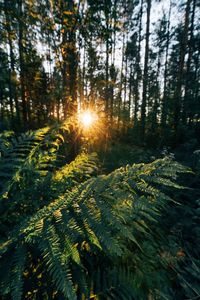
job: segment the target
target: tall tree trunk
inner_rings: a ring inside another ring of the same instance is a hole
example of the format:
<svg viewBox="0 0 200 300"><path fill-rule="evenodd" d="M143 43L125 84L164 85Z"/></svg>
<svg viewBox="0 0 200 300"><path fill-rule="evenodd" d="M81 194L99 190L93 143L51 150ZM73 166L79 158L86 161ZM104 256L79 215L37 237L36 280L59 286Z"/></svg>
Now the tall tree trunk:
<svg viewBox="0 0 200 300"><path fill-rule="evenodd" d="M106 28L106 56L105 73L105 111L108 115L109 107L109 101L110 103L109 94L109 26L110 28L109 23L109 6L108 1L104 1L105 9L104 14L105 12Z"/></svg>
<svg viewBox="0 0 200 300"><path fill-rule="evenodd" d="M126 104L127 88L127 79L128 63L128 58L126 54L125 56L125 70L124 85L124 95L123 99L124 97L123 102L123 110L125 113L126 108ZM126 40L125 44L127 44L128 38L128 34L126 34Z"/></svg>
<svg viewBox="0 0 200 300"><path fill-rule="evenodd" d="M12 34L11 25L11 15L9 12L9 8L11 7L12 3L8 0L4 0L4 9L6 20L6 28L8 37L8 41L10 53L9 52L10 60L10 67L11 67L9 79L9 89L10 105L11 115L12 121L13 123L14 111L14 105L15 107L15 108L17 119L18 124L17 125L18 129L20 126L20 116L18 99L16 90L15 83L13 83L13 76L15 73L15 58L13 48Z"/></svg>
<svg viewBox="0 0 200 300"><path fill-rule="evenodd" d="M129 83L129 89L128 104L129 118L129 122L132 116L131 111L131 106L133 91L133 85L132 81L133 77L133 67L131 63L130 68Z"/></svg>
<svg viewBox="0 0 200 300"><path fill-rule="evenodd" d="M22 106L23 124L24 130L27 130L28 128L28 123L27 108L27 104L25 90L25 80L24 61L24 50L23 41L24 37L23 22L23 7L22 0L18 0L19 19L18 21L19 23L19 36L18 41L19 55L20 71L20 75L21 93Z"/></svg>
<svg viewBox="0 0 200 300"><path fill-rule="evenodd" d="M168 67L168 58L169 52L170 34L170 26L171 20L170 22L171 16L171 14L172 4L170 0L170 5L168 15L168 22L167 29L166 44L165 57L164 74L164 80L163 97L162 105L161 120L161 126L164 130L166 124L167 118L167 85Z"/></svg>
<svg viewBox="0 0 200 300"><path fill-rule="evenodd" d="M160 85L159 80L161 64L161 54L162 50L160 49L158 53L157 69L156 78L156 92L154 101L153 106L152 127L151 125L152 131L154 134L155 132L158 124L158 109L160 101Z"/></svg>
<svg viewBox="0 0 200 300"><path fill-rule="evenodd" d="M141 0L139 17L139 21L138 38L138 46L136 60L136 75L135 92L134 110L134 125L138 124L137 123L138 118L139 100L139 89L141 77L140 62L141 41L142 41L142 25L143 7L143 0Z"/></svg>
<svg viewBox="0 0 200 300"><path fill-rule="evenodd" d="M175 94L175 102L174 121L174 126L177 137L178 129L178 128L180 124L181 111L182 101L182 88L184 76L184 65L186 52L188 41L188 33L189 23L190 7L192 0L187 0L185 13L184 24L184 28L181 39L180 46L179 62L177 80L177 84Z"/></svg>
<svg viewBox="0 0 200 300"><path fill-rule="evenodd" d="M191 18L190 29L189 28L190 33L190 37L188 43L189 48L188 51L188 56L186 68L185 87L185 92L183 102L183 107L182 118L183 124L186 124L187 122L187 113L190 95L190 85L191 81L190 77L192 56L193 52L192 45L193 42L194 28L195 10L196 6L196 0L193 0L192 14Z"/></svg>
<svg viewBox="0 0 200 300"><path fill-rule="evenodd" d="M77 62L76 39L76 34L75 32L77 19L75 15L75 5L73 0L69 0L66 5L65 0L62 0L61 6L62 22L63 29L62 42L62 46L63 66L62 70L63 84L63 97L64 119L72 115L77 112ZM63 20L66 16L65 15L65 11L70 12L67 16L67 22Z"/></svg>
<svg viewBox="0 0 200 300"><path fill-rule="evenodd" d="M124 61L125 44L125 31L123 27L122 47L122 57L121 64L120 81L119 85L118 100L118 128L121 120L121 113L122 99L122 95L123 81L123 77Z"/></svg>
<svg viewBox="0 0 200 300"><path fill-rule="evenodd" d="M117 15L117 4L118 0L114 0L113 9L113 22L112 39L112 47L111 60L110 75L112 83L111 82L110 100L110 107L111 125L113 122L114 102L114 94L116 79L115 68L115 64L116 46L116 33Z"/></svg>
<svg viewBox="0 0 200 300"><path fill-rule="evenodd" d="M114 0L114 4L112 5L114 5L113 10L114 8L113 16L114 14L113 19L113 29L112 34L113 32L112 47L112 57L111 61L114 66L115 64L115 60L116 44L116 32L117 16L117 4L118 0Z"/></svg>
<svg viewBox="0 0 200 300"><path fill-rule="evenodd" d="M194 79L196 83L193 94L194 99L195 99L197 102L200 97L200 87L199 83L200 73L200 41L198 41L198 51L197 56L195 60L195 66ZM196 112L195 111L191 117L191 122L192 120L192 119L196 121L196 125L198 129L199 123L198 121L200 117L200 113L199 112L195 120L194 115L195 114L196 116Z"/></svg>
<svg viewBox="0 0 200 300"><path fill-rule="evenodd" d="M13 94L12 77L11 65L10 67L9 65L9 84L8 82L9 90L9 102L11 118L11 125L13 128L14 116L14 111ZM4 0L4 9L6 20L6 27L8 38L9 45L10 49L10 58L13 54L11 43L11 29L9 17L9 9L8 5L10 5L9 1L5 2L7 1Z"/></svg>
<svg viewBox="0 0 200 300"><path fill-rule="evenodd" d="M151 4L151 0L147 0L147 12L146 31L146 37L145 52L144 63L143 82L142 100L141 111L141 139L143 142L145 135L146 115L147 94L148 76L148 69L149 51L149 45L150 27L150 20Z"/></svg>
<svg viewBox="0 0 200 300"><path fill-rule="evenodd" d="M4 123L4 116L5 118L4 111L4 96L3 89L0 85L0 131L3 127Z"/></svg>
<svg viewBox="0 0 200 300"><path fill-rule="evenodd" d="M11 70L9 67L9 85L8 83L9 89L9 102L10 110L11 120L11 124L12 128L14 124L14 109L13 96L12 81L11 82L12 78L11 80L12 76Z"/></svg>
<svg viewBox="0 0 200 300"><path fill-rule="evenodd" d="M81 110L84 104L84 84L83 71L79 63L78 72L78 86L79 102L79 107ZM79 45L79 54L81 49Z"/></svg>

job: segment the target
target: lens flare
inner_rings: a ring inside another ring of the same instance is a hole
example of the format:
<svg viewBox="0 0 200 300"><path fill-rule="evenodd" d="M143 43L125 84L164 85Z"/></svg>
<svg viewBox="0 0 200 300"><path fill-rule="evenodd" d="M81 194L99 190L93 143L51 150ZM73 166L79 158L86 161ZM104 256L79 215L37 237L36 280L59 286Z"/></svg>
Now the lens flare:
<svg viewBox="0 0 200 300"><path fill-rule="evenodd" d="M80 120L82 124L85 128L87 128L91 127L96 120L96 117L94 113L88 110L89 111L85 111L80 114Z"/></svg>

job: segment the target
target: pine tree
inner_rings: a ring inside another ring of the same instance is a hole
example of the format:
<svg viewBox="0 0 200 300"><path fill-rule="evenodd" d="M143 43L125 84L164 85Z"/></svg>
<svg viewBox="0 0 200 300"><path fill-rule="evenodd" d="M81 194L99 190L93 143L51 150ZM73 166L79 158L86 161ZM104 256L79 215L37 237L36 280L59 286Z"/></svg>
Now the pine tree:
<svg viewBox="0 0 200 300"><path fill-rule="evenodd" d="M150 27L150 20L151 4L151 0L147 0L147 14L146 27L146 31L145 36L146 34L145 47L144 65L143 78L143 88L142 95L141 114L141 139L143 142L145 135L146 115L147 96L147 92L148 76L148 68L149 50L149 45Z"/></svg>

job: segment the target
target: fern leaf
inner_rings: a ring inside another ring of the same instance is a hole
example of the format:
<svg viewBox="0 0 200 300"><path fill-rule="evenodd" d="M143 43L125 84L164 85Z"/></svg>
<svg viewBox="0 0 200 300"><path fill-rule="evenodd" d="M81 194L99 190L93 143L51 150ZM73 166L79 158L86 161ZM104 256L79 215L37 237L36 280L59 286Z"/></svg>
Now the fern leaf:
<svg viewBox="0 0 200 300"><path fill-rule="evenodd" d="M20 245L16 250L14 255L13 258L13 264L11 278L12 278L11 285L11 298L14 300L20 300L22 299L23 289L23 272L25 267L26 259L27 252L25 247Z"/></svg>

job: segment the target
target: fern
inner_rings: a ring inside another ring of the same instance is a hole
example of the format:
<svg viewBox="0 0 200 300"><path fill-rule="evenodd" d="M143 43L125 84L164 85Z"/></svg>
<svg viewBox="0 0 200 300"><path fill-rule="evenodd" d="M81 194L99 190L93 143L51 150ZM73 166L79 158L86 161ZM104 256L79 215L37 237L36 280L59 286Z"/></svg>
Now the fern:
<svg viewBox="0 0 200 300"><path fill-rule="evenodd" d="M8 148L4 151L0 160L0 186L1 192L0 196L3 200L3 198L7 198L8 194L12 187L15 182L19 180L20 174L23 170L27 168L30 162L38 148L41 142L43 143L45 134L46 135L49 130L49 127L35 132L29 132L11 140L11 143Z"/></svg>
<svg viewBox="0 0 200 300"><path fill-rule="evenodd" d="M28 249L30 261L38 261L42 273L46 276L51 290L63 299L72 299L81 298L84 294L87 300L91 296L96 294L99 299L145 299L145 295L138 298L137 283L141 276L141 283L147 285L147 290L156 286L155 281L145 281L144 270L140 276L137 270L144 266L148 266L149 274L161 265L159 253L160 245L157 239L157 232L156 228L159 223L161 214L167 202L174 200L167 193L166 186L175 189L179 188L174 178L180 173L188 171L183 167L169 159L158 160L148 165L142 164L130 166L116 170L108 175L102 175L85 180L96 170L96 156L91 158L83 153L73 162L52 173L49 189L57 199L52 199L50 204L34 211L31 217L21 220L21 224L9 231L2 241L0 247L1 262L6 261L13 249ZM21 278L25 280L25 286L27 278L23 278L23 263L22 259L14 259L16 273L18 277L18 293L16 297L20 299L22 283ZM7 294L8 299L12 294L13 288L9 290L2 289L2 295ZM98 285L98 278L104 276L106 271L105 284ZM13 267L11 263L8 267L8 273L13 275ZM1 271L2 282L7 281ZM123 277L121 269L128 271ZM27 294L24 290L22 298ZM43 181L41 187L45 186ZM99 273L95 271L99 268Z"/></svg>
<svg viewBox="0 0 200 300"><path fill-rule="evenodd" d="M39 248L41 251L42 258L44 259L47 270L52 277L56 285L56 288L63 293L63 294L66 299L76 299L75 294L71 280L70 275L71 277L70 272L68 269L68 257L67 253L63 255L62 251L60 247L60 242L53 225L47 226L47 230L44 229L44 231L43 238L39 244ZM44 237L44 233L46 237L45 239Z"/></svg>
<svg viewBox="0 0 200 300"><path fill-rule="evenodd" d="M7 152L7 150L11 147L12 143L11 141L14 135L14 132L12 131L6 131L2 133L0 133L0 157L4 155L3 154Z"/></svg>
<svg viewBox="0 0 200 300"><path fill-rule="evenodd" d="M11 274L11 298L14 300L19 300L22 298L23 292L23 274L25 267L27 251L23 245L22 245L16 249L14 254L13 256L13 260Z"/></svg>
<svg viewBox="0 0 200 300"><path fill-rule="evenodd" d="M6 232L16 224L35 211L48 204L68 190L73 188L77 184L89 178L97 172L97 157L93 154L89 155L83 154L79 155L71 164L66 164L66 158L61 156L62 145L64 144L64 133L69 131L69 124L67 123L60 128L63 130L57 130L61 127L56 126L51 128L47 128L33 132L26 133L16 139L13 139L11 144L0 160L0 170L1 188L0 201L1 221L0 232L4 237ZM63 165L60 169L58 165Z"/></svg>
<svg viewBox="0 0 200 300"><path fill-rule="evenodd" d="M67 164L60 168L53 174L52 183L52 192L55 191L55 193L53 193L54 197L58 196L58 192L61 194L70 189L71 189L79 183L83 182L88 179L92 176L96 175L98 172L99 167L98 166L98 161L96 153L88 154L82 153L76 157L70 164Z"/></svg>

